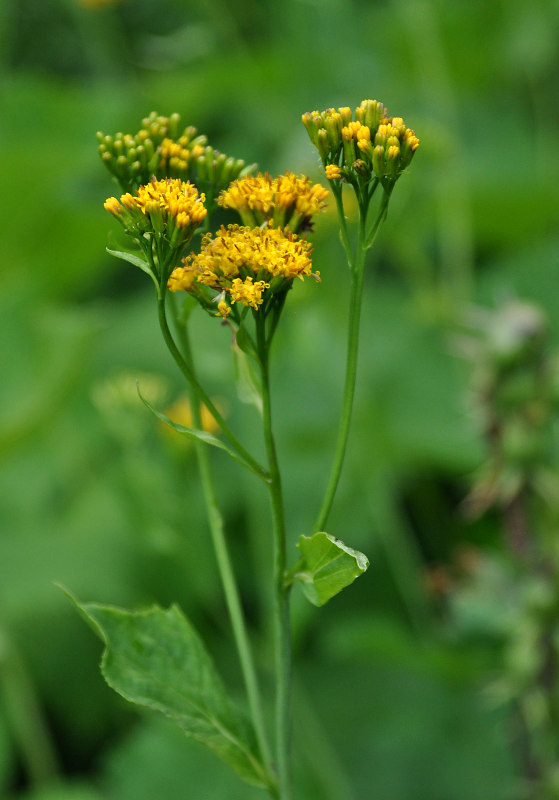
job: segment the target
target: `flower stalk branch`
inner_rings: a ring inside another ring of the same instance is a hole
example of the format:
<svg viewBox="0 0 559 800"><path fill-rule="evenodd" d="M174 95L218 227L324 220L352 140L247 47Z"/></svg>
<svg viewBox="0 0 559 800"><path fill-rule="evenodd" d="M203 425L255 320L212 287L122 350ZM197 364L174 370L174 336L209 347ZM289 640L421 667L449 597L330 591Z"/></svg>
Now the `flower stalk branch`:
<svg viewBox="0 0 559 800"><path fill-rule="evenodd" d="M270 336L266 334L266 318L255 313L258 354L262 384L263 414L263 430L268 462L268 467L271 480L268 485L272 516L273 533L274 639L276 686L276 754L280 791L280 800L292 800L291 756L290 750L291 730L291 682L292 662L289 602L290 589L285 580L287 563L285 519L281 477L272 425L272 418L269 371Z"/></svg>
<svg viewBox="0 0 559 800"><path fill-rule="evenodd" d="M238 586L225 537L223 517L219 508L216 489L211 467L209 452L202 442L195 441L195 448L199 469L203 495L214 551L240 663L252 720L262 758L272 780L273 772L271 754L265 727L260 689L252 652L248 636L245 617L242 607ZM192 375L196 376L187 322L181 325L177 322L177 328L184 357L190 368ZM201 408L199 399L190 382L188 387L193 424L196 429L202 430ZM270 784L270 795L277 798L277 790L274 782Z"/></svg>

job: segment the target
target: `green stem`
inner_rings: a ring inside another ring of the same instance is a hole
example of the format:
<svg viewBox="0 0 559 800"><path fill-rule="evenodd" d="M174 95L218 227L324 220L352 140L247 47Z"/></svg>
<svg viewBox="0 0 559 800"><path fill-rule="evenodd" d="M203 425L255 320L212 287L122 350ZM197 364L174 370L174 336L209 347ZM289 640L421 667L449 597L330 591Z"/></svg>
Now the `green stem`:
<svg viewBox="0 0 559 800"><path fill-rule="evenodd" d="M204 404L210 412L233 448L249 468L263 479L268 481L268 475L261 465L252 457L231 431L224 419L198 381L177 347L168 325L165 306L165 291L160 291L158 295L158 317L162 334L168 349L188 383L197 396Z"/></svg>
<svg viewBox="0 0 559 800"><path fill-rule="evenodd" d="M271 778L273 774L270 752L264 722L260 691L236 580L224 533L223 517L220 513L208 450L202 442L194 442L199 468L204 499L216 559L235 640L248 699L251 716L262 758ZM186 325L177 326L185 359L190 367L191 372L195 377L195 369ZM200 401L189 383L190 402L194 427L202 430ZM277 797L275 786L271 785L270 792L273 797Z"/></svg>
<svg viewBox="0 0 559 800"><path fill-rule="evenodd" d="M286 562L286 536L281 478L272 427L270 388L268 355L269 351L265 327L265 317L256 313L257 343L262 380L263 418L263 427L270 479L268 486L272 513L274 550L273 570L274 592L274 630L276 685L276 754L280 793L280 800L292 800L292 785L290 755L291 729L291 640L289 606L289 589L285 584Z"/></svg>
<svg viewBox="0 0 559 800"><path fill-rule="evenodd" d="M342 188L337 181L330 181L331 188L335 198L340 228L340 234L342 242L346 255L350 269L353 269L353 254L347 224L343 202Z"/></svg>
<svg viewBox="0 0 559 800"><path fill-rule="evenodd" d="M360 206L357 251L355 258L348 257L348 262L351 269L351 281L346 365L343 404L334 458L328 484L319 513L314 526L314 532L323 530L332 506L339 481L346 451L354 400L356 378L361 310L366 256L375 239L382 222L386 218L391 189L385 190L379 212L370 232L366 232L367 206Z"/></svg>

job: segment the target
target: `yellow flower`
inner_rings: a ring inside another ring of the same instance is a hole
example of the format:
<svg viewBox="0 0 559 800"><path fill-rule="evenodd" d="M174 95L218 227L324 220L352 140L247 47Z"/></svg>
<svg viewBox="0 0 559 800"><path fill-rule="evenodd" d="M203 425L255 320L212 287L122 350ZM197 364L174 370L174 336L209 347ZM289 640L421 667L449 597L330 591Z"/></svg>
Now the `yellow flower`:
<svg viewBox="0 0 559 800"><path fill-rule="evenodd" d="M325 168L325 172L327 180L336 180L341 178L342 176L341 170L339 166L334 164L328 164Z"/></svg>
<svg viewBox="0 0 559 800"><path fill-rule="evenodd" d="M171 274L168 285L171 291L182 289L192 292L208 309L212 304L212 298L204 294L206 286L218 293L218 316L228 316L231 310L226 300L233 304L238 303L256 310L265 302L266 297L280 291L286 291L297 276L302 280L309 275L320 281L318 273L312 273L311 247L308 241L291 232L271 227L253 228L231 225L226 228L222 226L217 236L207 235L203 238L201 252L197 255L193 254L183 259L183 266L176 268Z"/></svg>
<svg viewBox="0 0 559 800"><path fill-rule="evenodd" d="M220 300L217 305L218 311L216 312L216 316L221 316L227 318L231 311L231 307L227 305L226 300Z"/></svg>
<svg viewBox="0 0 559 800"><path fill-rule="evenodd" d="M167 285L170 291L175 292L180 290L191 291L195 277L195 273L191 268L185 267L176 267L170 275Z"/></svg>
<svg viewBox="0 0 559 800"><path fill-rule="evenodd" d="M244 281L239 278L234 279L231 286L230 293L232 303L240 302L257 310L258 306L262 304L262 294L265 289L270 288L270 284L261 280L253 283L253 277L247 276Z"/></svg>
<svg viewBox="0 0 559 800"><path fill-rule="evenodd" d="M148 231L163 235L171 247L179 247L188 242L197 226L204 220L207 212L204 206L205 195L199 195L195 186L177 179L168 178L160 180L153 178L148 184L139 187L135 196L129 193L122 195L119 200L113 197L107 199L103 207L117 218L132 235L139 235Z"/></svg>
<svg viewBox="0 0 559 800"><path fill-rule="evenodd" d="M160 180L154 178L150 183L139 187L135 201L138 208L145 214L156 209L163 215L169 218L175 218L184 213L197 224L203 221L207 213L203 203L206 197L202 194L199 198L197 188L188 182L184 182L179 179L168 178Z"/></svg>
<svg viewBox="0 0 559 800"><path fill-rule="evenodd" d="M344 175L348 178L352 174L393 183L408 166L420 142L414 131L406 127L402 117L390 117L387 110L382 103L369 99L363 101L355 110L354 119L349 108L327 109L321 112L316 111L303 113L302 120L312 142L319 152L329 180L337 178L335 168L344 168Z"/></svg>
<svg viewBox="0 0 559 800"><path fill-rule="evenodd" d="M218 202L222 207L234 209L238 211L244 224L255 227L269 221L276 227L287 227L295 233L309 228L311 218L325 208L328 192L319 184L312 184L308 177L287 172L274 178L267 173L244 177L235 181L219 195Z"/></svg>

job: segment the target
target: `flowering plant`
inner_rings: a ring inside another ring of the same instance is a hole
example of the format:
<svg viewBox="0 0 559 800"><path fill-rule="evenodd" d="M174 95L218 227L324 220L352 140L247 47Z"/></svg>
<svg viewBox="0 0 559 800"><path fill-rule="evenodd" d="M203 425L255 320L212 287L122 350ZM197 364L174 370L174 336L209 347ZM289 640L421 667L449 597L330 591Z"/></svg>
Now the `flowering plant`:
<svg viewBox="0 0 559 800"><path fill-rule="evenodd" d="M122 225L131 247L108 251L144 271L154 282L159 326L167 348L187 382L190 395L192 425L178 424L140 397L159 419L195 443L208 521L246 689L250 721L233 705L199 636L177 607L132 612L91 603L74 602L106 644L101 669L109 685L129 701L160 711L177 722L185 733L209 746L247 782L263 787L273 799L286 800L293 797L290 743L291 713L291 646L289 597L296 583L314 605L321 606L360 576L368 567L367 557L324 531L342 467L349 431L355 385L360 308L366 257L386 216L394 185L411 160L419 142L401 118L390 117L381 102L366 100L355 110L355 120L349 107L303 114L303 121L318 152L335 201L351 279L348 345L343 408L331 473L313 532L298 539L299 556L289 564L282 483L273 427L270 383L271 347L289 294L298 280L321 278L313 263L309 238L315 217L325 208L328 192L323 186L289 172L276 177L254 172L255 167L217 152L192 126L182 129L179 115L146 117L138 134L98 135L100 156L124 194L106 199L105 208ZM220 449L260 478L269 493L274 553L272 573L275 668L275 749L271 749L260 687L216 491L207 444ZM238 438L199 380L189 338L192 312L197 306L229 330L234 351L247 361L253 398L260 412L267 463L261 463ZM344 185L354 192L358 203L357 240L353 246L344 206ZM211 221L217 206L237 212L241 222L212 231ZM202 423L202 412L213 418L216 433L209 433ZM373 215L373 196L380 185L383 197ZM180 296L185 298L180 310L175 301ZM198 249L187 253L200 236Z"/></svg>

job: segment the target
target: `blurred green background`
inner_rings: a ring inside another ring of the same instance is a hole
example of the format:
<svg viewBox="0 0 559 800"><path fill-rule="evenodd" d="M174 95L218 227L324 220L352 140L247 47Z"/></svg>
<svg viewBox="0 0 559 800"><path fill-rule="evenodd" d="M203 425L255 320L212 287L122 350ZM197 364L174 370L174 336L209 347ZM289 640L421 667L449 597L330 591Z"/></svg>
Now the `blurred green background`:
<svg viewBox="0 0 559 800"><path fill-rule="evenodd" d="M119 800L257 798L206 751L157 718L138 713L107 688L97 670L101 647L53 583L66 584L79 598L130 606L177 601L202 633L233 693L242 686L207 532L193 452L156 422L135 398L134 378L151 387L163 408L180 399L184 388L160 339L150 281L104 251L113 223L102 204L115 190L97 155L95 132L135 131L148 111L178 112L221 150L276 173L290 169L320 179L317 158L299 118L303 112L378 98L416 130L422 145L396 191L368 273L353 434L329 531L368 554L372 565L364 577L321 610L308 607L298 592L294 599L295 657L295 757L300 800L498 800L519 797L509 713L487 690L501 670L501 619L508 609L499 584L507 564L496 514L468 523L460 509L485 450L469 401L471 370L453 346L452 334L470 301L490 306L507 295L537 301L549 315L553 343L558 343L559 3L555 0L238 0L120 0L4 0L0 8L2 214L0 444L0 796L12 800ZM293 543L312 526L328 471L341 399L349 280L332 210L316 223L314 260L324 282L295 287L275 347L274 387L279 445ZM261 668L270 684L266 569L270 561L266 497L257 483L218 453L212 457ZM195 330L196 354L205 381L255 451L260 447L255 411L235 400L233 373L224 331L200 314ZM470 571L477 571L476 590L467 591Z"/></svg>

